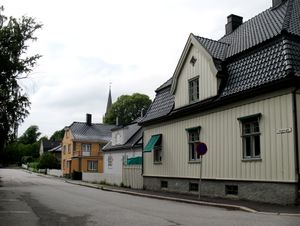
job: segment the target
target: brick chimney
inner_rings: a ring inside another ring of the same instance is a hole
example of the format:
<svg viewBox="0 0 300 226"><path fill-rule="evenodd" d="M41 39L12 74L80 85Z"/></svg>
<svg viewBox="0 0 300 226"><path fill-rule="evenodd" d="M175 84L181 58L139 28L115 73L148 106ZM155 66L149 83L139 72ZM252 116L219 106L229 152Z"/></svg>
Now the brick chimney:
<svg viewBox="0 0 300 226"><path fill-rule="evenodd" d="M284 0L272 0L272 8L275 8L280 5L284 2L286 1Z"/></svg>
<svg viewBox="0 0 300 226"><path fill-rule="evenodd" d="M92 115L87 113L86 116L86 124L89 126L93 125L92 124Z"/></svg>
<svg viewBox="0 0 300 226"><path fill-rule="evenodd" d="M226 35L227 35L231 33L243 23L243 17L238 16L233 14L232 14L227 17L227 23L225 27L226 31Z"/></svg>

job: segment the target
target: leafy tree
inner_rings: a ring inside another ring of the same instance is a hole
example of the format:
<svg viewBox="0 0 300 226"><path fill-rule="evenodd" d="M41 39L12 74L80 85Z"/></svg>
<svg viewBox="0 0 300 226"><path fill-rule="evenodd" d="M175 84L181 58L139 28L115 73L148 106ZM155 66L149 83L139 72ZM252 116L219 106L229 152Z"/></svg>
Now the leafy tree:
<svg viewBox="0 0 300 226"><path fill-rule="evenodd" d="M30 126L23 134L19 139L19 142L23 144L32 144L38 141L38 137L42 134L41 133L37 131L39 130L38 126L34 125Z"/></svg>
<svg viewBox="0 0 300 226"><path fill-rule="evenodd" d="M137 118L140 117L142 112L145 113L149 107L151 103L151 101L147 95L142 94L138 93L134 93L133 95L123 95L119 97L118 97L117 101L113 103L106 117L102 120L106 123L111 124L115 124L116 122L116 118L118 118L119 124L123 124L123 125L127 124L131 122Z"/></svg>
<svg viewBox="0 0 300 226"><path fill-rule="evenodd" d="M37 40L34 34L42 25L36 22L34 18L24 16L19 19L11 17L8 18L1 14L4 9L2 5L0 8L0 104L0 156L3 161L1 156L7 143L15 138L16 132L19 124L23 122L24 118L29 114L28 110L30 103L27 95L23 93L18 81L27 77L34 67L37 61L41 56L37 54L36 55L28 56L27 52L28 48L28 42Z"/></svg>
<svg viewBox="0 0 300 226"><path fill-rule="evenodd" d="M51 137L50 138L51 141L62 141L64 136L65 130L63 129L61 130L55 131Z"/></svg>
<svg viewBox="0 0 300 226"><path fill-rule="evenodd" d="M59 169L60 167L58 160L50 153L47 152L45 153L40 157L39 166L40 169Z"/></svg>

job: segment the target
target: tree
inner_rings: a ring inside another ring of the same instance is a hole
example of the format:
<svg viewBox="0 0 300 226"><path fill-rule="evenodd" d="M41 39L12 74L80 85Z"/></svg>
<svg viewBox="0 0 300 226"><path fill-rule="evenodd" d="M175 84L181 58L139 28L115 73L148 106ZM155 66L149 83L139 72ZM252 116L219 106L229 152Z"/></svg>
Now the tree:
<svg viewBox="0 0 300 226"><path fill-rule="evenodd" d="M40 158L39 164L39 168L44 169L59 169L60 167L60 165L58 161L52 154L47 152L48 153L44 153Z"/></svg>
<svg viewBox="0 0 300 226"><path fill-rule="evenodd" d="M63 129L61 130L55 131L50 138L51 141L62 141L64 136L65 130Z"/></svg>
<svg viewBox="0 0 300 226"><path fill-rule="evenodd" d="M25 144L32 144L38 141L38 139L41 134L39 131L38 133L39 127L35 125L33 125L29 127L18 140L19 140L20 143Z"/></svg>
<svg viewBox="0 0 300 226"><path fill-rule="evenodd" d="M2 5L0 8L0 158L4 150L4 149L8 142L16 137L16 132L19 124L23 122L24 119L29 113L28 109L30 105L28 97L22 90L18 82L21 79L26 78L33 69L37 61L41 56L37 54L36 55L28 56L27 52L28 48L28 41L34 41L38 38L34 37L34 33L43 26L30 17L24 16L19 19L11 17L8 18L1 14L4 9Z"/></svg>
<svg viewBox="0 0 300 226"><path fill-rule="evenodd" d="M119 124L123 124L124 125L129 123L141 116L141 114L146 112L149 107L151 103L151 101L147 95L136 93L132 94L134 95L123 95L119 97L118 97L117 101L113 103L106 117L103 118L104 123L113 124L117 123L116 122L116 118L118 118Z"/></svg>

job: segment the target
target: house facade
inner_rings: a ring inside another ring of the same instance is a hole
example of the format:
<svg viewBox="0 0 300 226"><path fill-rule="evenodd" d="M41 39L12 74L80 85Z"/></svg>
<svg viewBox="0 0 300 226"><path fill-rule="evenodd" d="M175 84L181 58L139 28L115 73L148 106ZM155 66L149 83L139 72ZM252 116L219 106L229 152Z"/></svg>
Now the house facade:
<svg viewBox="0 0 300 226"><path fill-rule="evenodd" d="M102 148L110 141L111 137L111 130L113 126L109 125L103 124L92 123L92 116L88 113L86 117L86 122L74 122L69 126L65 128L65 132L64 137L62 143L62 158L61 162L63 175L66 176L70 176L74 171L79 172L88 172L103 173L103 155Z"/></svg>
<svg viewBox="0 0 300 226"><path fill-rule="evenodd" d="M135 164L141 164L142 154L142 141L143 131L142 127L138 125L138 120L128 125L122 126L117 126L112 129L112 138L110 142L103 148L104 156L104 173L103 178L105 178L108 183L121 185L123 176L123 169L124 165L131 164L132 162Z"/></svg>
<svg viewBox="0 0 300 226"><path fill-rule="evenodd" d="M297 203L299 188L300 93L299 85L300 67L300 2L296 0L285 1L273 1L273 6L244 23L242 17L230 14L226 28L226 35L217 41L190 34L172 78L157 89L155 99L141 123L144 127L144 160L143 167L144 185L146 189L171 191L198 194L201 163L202 173L201 195L244 199L265 202L288 204ZM209 149L201 161L197 149L199 142L205 143Z"/></svg>

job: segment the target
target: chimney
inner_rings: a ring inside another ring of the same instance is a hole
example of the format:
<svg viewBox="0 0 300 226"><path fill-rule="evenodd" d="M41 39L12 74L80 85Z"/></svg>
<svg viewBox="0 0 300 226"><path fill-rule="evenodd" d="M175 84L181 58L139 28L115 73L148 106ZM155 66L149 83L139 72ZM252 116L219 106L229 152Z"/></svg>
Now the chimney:
<svg viewBox="0 0 300 226"><path fill-rule="evenodd" d="M284 2L286 1L284 0L272 0L272 8L275 8L280 5Z"/></svg>
<svg viewBox="0 0 300 226"><path fill-rule="evenodd" d="M243 17L238 16L233 14L232 14L227 17L227 23L225 27L226 29L226 35L230 34L231 33L243 23Z"/></svg>
<svg viewBox="0 0 300 226"><path fill-rule="evenodd" d="M92 124L92 115L87 113L86 116L86 124L89 126L93 125Z"/></svg>

